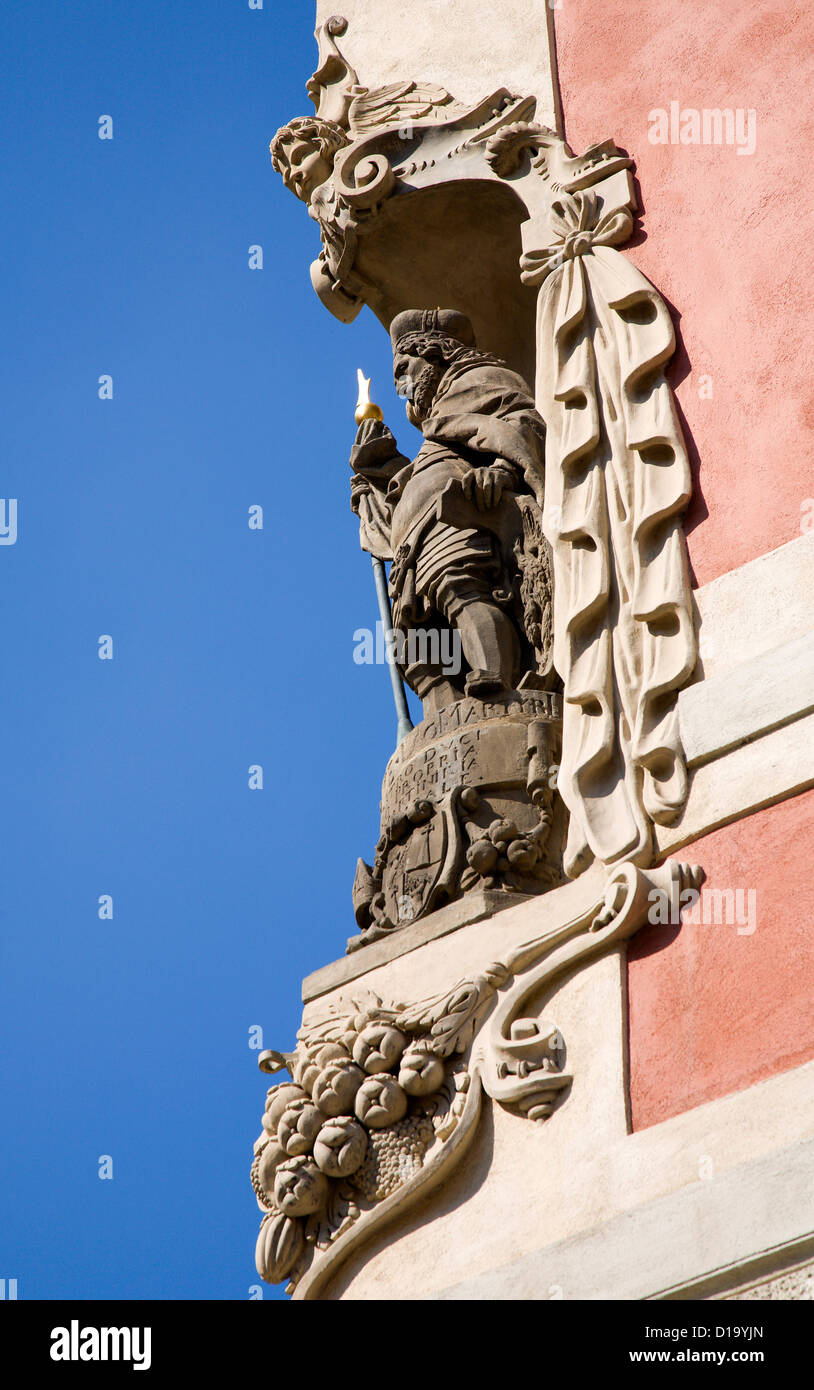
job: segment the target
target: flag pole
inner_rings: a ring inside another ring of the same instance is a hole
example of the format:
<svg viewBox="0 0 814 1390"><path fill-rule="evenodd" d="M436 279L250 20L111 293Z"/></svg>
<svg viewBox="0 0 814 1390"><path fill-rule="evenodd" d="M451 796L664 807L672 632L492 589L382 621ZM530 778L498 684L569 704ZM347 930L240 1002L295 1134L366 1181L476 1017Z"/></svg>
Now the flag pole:
<svg viewBox="0 0 814 1390"><path fill-rule="evenodd" d="M397 720L397 746L414 727L410 717L404 684L395 661L395 643L390 602L384 561L371 553L371 559L383 632L386 657L390 670L390 677ZM383 414L379 406L369 400L370 380L358 369L359 394L354 418L358 427L366 420L383 421Z"/></svg>

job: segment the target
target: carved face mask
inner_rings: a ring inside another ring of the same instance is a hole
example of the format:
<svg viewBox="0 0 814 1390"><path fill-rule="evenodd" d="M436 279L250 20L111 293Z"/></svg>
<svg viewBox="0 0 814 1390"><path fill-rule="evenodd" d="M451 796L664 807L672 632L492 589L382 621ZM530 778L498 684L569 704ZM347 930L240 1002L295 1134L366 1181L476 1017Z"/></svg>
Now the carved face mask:
<svg viewBox="0 0 814 1390"><path fill-rule="evenodd" d="M288 148L288 170L283 172L284 183L303 201L308 203L314 190L331 176L332 166L319 145L305 140L297 140Z"/></svg>

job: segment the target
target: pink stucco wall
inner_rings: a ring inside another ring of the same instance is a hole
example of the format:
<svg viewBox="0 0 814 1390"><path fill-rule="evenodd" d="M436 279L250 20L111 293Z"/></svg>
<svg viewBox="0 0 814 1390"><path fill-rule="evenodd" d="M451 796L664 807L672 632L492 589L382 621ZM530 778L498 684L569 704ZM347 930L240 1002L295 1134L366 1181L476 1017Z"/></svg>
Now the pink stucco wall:
<svg viewBox="0 0 814 1390"><path fill-rule="evenodd" d="M697 489L687 522L691 562L699 585L799 535L805 500L814 497L814 375L812 367L814 181L810 169L814 135L814 5L786 0L634 0L563 0L554 10L560 80L567 138L575 150L610 136L634 158L641 191L643 239L625 252L661 291L674 313L682 343L670 373L686 424ZM741 155L733 145L651 144L649 115L656 107L669 111L672 100L682 108L755 111L756 149Z"/></svg>
<svg viewBox="0 0 814 1390"><path fill-rule="evenodd" d="M809 170L814 137L814 5L778 0L562 0L554 15L566 135L574 150L610 136L634 157L643 208L642 232L625 252L658 287L672 309L680 343L670 374L683 415L697 490L686 521L694 582L700 585L800 535L814 496L814 298L811 235L814 224L814 181ZM757 928L751 936L721 924L647 928L632 944L629 969L632 1122L638 1129L814 1057L814 948L811 943L814 918L814 791L723 828L680 853L706 867L709 887L755 889L758 905ZM682 110L727 109L755 112L755 150L747 155L728 145L651 142L651 112L674 103Z"/></svg>
<svg viewBox="0 0 814 1390"><path fill-rule="evenodd" d="M640 1128L809 1060L814 1054L814 880L810 869L814 839L814 791L810 791L712 833L681 851L681 859L702 864L708 874L704 889L741 890L740 904L747 908L751 889L754 917L744 910L738 922L716 921L708 906L705 922L646 927L631 942L628 971L631 1107L634 1128Z"/></svg>

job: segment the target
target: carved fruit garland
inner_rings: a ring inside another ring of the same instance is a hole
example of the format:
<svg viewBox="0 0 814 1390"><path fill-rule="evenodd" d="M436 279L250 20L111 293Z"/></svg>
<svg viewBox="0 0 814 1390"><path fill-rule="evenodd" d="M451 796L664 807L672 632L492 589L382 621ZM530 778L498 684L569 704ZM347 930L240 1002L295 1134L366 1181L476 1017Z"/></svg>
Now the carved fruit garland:
<svg viewBox="0 0 814 1390"><path fill-rule="evenodd" d="M573 1079L564 1069L564 1039L554 1023L522 1013L557 977L625 940L646 921L654 891L676 901L686 885L699 886L704 872L671 861L646 873L630 864L620 865L607 880L603 897L579 915L514 948L503 963L491 963L477 976L418 1004L387 1007L372 993L335 1008L326 1018L300 1029L295 1053L262 1052L258 1065L268 1073L288 1069L293 1079L270 1088L250 1177L263 1217L256 1249L257 1271L267 1283L289 1280L288 1292L302 1285L299 1297L316 1298L353 1243L367 1236L446 1175L475 1133L483 1094L530 1120L545 1121Z"/></svg>
<svg viewBox="0 0 814 1390"><path fill-rule="evenodd" d="M264 1216L257 1244L257 1269L264 1281L275 1282L288 1278L291 1293L308 1268L316 1250L324 1250L366 1210L385 1200L419 1173L431 1148L447 1139L460 1119L470 1077L457 1055L470 1044L477 1018L507 975L503 966L490 967L483 976L415 1009L383 1007L377 995L354 1001L355 1013L335 1015L318 1025L301 1029L295 1054L262 1053L261 1068L273 1072L287 1066L294 1081L270 1088L252 1170L252 1184Z"/></svg>

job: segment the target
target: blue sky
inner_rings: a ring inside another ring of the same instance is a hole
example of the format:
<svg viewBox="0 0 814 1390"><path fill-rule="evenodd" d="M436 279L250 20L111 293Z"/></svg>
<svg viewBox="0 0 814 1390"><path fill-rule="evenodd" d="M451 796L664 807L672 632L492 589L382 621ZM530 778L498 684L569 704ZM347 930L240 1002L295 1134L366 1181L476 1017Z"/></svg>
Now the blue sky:
<svg viewBox="0 0 814 1390"><path fill-rule="evenodd" d="M392 388L387 334L366 310L351 328L334 321L312 293L307 268L318 249L317 229L270 168L267 144L280 123L311 108L303 87L316 59L310 0L267 1L261 12L241 0L4 1L0 27L5 148L2 281L6 345L2 385L2 490L19 505L17 543L0 547L4 663L0 964L5 1094L1 1184L0 1278L17 1278L19 1298L246 1298L257 1281L252 1254L259 1216L247 1176L267 1087L248 1044L250 1027L262 1025L265 1046L291 1047L299 1021L301 976L342 954L353 924L350 892L357 856L374 850L382 772L393 746L394 720L386 668L353 663L353 631L377 620L372 577L347 500L356 366L363 365L404 450L417 443ZM263 765L264 790L249 791L248 768ZM264 530L249 530L248 507L264 507ZM101 894L113 896L113 921L98 918ZM98 139L99 116L113 117L113 140ZM99 400L98 378L113 376L113 400ZM113 1180L98 1178L100 1155L113 1157ZM260 244L264 269L249 270L249 246ZM101 635L113 637L113 660L98 659Z"/></svg>

